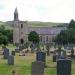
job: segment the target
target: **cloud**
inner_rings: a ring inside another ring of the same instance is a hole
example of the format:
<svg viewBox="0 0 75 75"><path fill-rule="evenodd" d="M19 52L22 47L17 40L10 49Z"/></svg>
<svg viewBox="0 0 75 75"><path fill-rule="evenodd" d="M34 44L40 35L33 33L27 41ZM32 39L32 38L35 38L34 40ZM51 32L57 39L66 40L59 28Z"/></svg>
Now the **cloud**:
<svg viewBox="0 0 75 75"><path fill-rule="evenodd" d="M73 0L1 0L0 3L0 20L5 21L9 20L13 20L13 14L16 7L18 8L19 15L19 19L22 20L32 20L45 21L49 21L64 22L69 22L71 18L72 19L75 19L75 8L74 10L75 4L74 6L75 1Z"/></svg>

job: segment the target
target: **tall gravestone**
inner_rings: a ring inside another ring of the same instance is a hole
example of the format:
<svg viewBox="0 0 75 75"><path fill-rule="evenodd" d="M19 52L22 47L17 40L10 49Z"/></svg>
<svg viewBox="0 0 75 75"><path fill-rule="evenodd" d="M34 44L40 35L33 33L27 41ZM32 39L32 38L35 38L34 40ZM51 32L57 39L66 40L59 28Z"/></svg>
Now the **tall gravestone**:
<svg viewBox="0 0 75 75"><path fill-rule="evenodd" d="M14 56L13 55L9 55L8 58L8 65L14 65Z"/></svg>
<svg viewBox="0 0 75 75"><path fill-rule="evenodd" d="M39 61L44 62L45 65L46 61L46 53L44 52L37 52L36 55L36 61Z"/></svg>
<svg viewBox="0 0 75 75"><path fill-rule="evenodd" d="M50 54L49 50L50 48L50 46L48 42L46 45L47 52L47 56L51 55Z"/></svg>
<svg viewBox="0 0 75 75"><path fill-rule="evenodd" d="M44 75L44 63L43 62L39 62L35 61L37 62L32 62L31 71L31 75Z"/></svg>
<svg viewBox="0 0 75 75"><path fill-rule="evenodd" d="M53 62L56 62L56 55L53 55Z"/></svg>
<svg viewBox="0 0 75 75"><path fill-rule="evenodd" d="M9 55L9 49L8 48L4 48L4 53L3 51L4 55L4 59L7 59Z"/></svg>
<svg viewBox="0 0 75 75"><path fill-rule="evenodd" d="M58 59L57 62L57 75L71 75L71 60L69 59Z"/></svg>

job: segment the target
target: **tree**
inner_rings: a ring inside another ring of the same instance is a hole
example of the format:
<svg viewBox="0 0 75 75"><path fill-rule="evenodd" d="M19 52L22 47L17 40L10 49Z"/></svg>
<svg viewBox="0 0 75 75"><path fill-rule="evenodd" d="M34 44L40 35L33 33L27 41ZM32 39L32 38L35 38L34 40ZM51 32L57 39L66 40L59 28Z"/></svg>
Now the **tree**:
<svg viewBox="0 0 75 75"><path fill-rule="evenodd" d="M7 36L8 40L8 42L12 42L13 38L13 30L5 30L5 35Z"/></svg>
<svg viewBox="0 0 75 75"><path fill-rule="evenodd" d="M68 28L70 28L75 29L75 21L72 19L69 24Z"/></svg>
<svg viewBox="0 0 75 75"><path fill-rule="evenodd" d="M28 36L28 40L34 43L39 43L39 37L38 33L34 32L36 31L31 31Z"/></svg>
<svg viewBox="0 0 75 75"><path fill-rule="evenodd" d="M73 20L71 20L67 29L68 30L64 30L62 31L56 36L55 41L56 42L59 44L66 44L71 43L75 44L75 21Z"/></svg>
<svg viewBox="0 0 75 75"><path fill-rule="evenodd" d="M68 43L68 35L67 30L63 30L65 31L61 31L60 34L57 35L55 39L56 43L59 44L64 44Z"/></svg>
<svg viewBox="0 0 75 75"><path fill-rule="evenodd" d="M0 37L0 46L2 44L7 45L8 44L8 40L7 36L1 34Z"/></svg>
<svg viewBox="0 0 75 75"><path fill-rule="evenodd" d="M8 42L12 42L13 38L13 31L8 29L6 31L5 26L1 25L0 28L0 32L1 34L6 36L8 38Z"/></svg>

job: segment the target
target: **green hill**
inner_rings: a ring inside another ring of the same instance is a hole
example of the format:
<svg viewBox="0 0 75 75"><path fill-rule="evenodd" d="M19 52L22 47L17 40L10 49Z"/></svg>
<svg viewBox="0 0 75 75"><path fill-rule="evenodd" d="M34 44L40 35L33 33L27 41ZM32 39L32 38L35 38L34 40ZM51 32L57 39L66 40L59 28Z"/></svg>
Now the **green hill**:
<svg viewBox="0 0 75 75"><path fill-rule="evenodd" d="M60 27L68 25L67 23L59 23L47 22L35 21L27 21L27 22L30 28L31 27ZM7 29L13 29L13 21L9 21L5 22L0 21L0 25L4 25L6 28Z"/></svg>
<svg viewBox="0 0 75 75"><path fill-rule="evenodd" d="M8 24L7 22L4 22L0 21L0 27L1 25L5 26L6 29L11 29L14 28L10 25L12 24Z"/></svg>
<svg viewBox="0 0 75 75"><path fill-rule="evenodd" d="M66 23L56 23L50 22L46 22L34 21L28 21L28 25L31 27L53 27L60 26L64 26L68 24Z"/></svg>

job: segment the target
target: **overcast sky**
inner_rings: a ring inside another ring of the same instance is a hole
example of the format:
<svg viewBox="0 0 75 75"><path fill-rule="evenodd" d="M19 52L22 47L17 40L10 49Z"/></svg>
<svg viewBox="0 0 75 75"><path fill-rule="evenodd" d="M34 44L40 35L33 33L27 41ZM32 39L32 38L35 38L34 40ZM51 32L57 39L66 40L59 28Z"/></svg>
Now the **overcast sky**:
<svg viewBox="0 0 75 75"><path fill-rule="evenodd" d="M17 7L19 15L19 19L22 20L26 21L24 20L33 21L42 21L57 22L68 22L72 19L75 19L75 0L0 0L0 21L6 21L13 20L13 14L16 7Z"/></svg>

